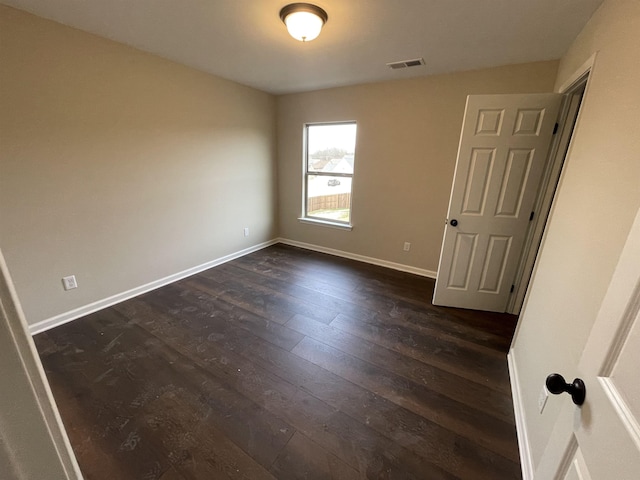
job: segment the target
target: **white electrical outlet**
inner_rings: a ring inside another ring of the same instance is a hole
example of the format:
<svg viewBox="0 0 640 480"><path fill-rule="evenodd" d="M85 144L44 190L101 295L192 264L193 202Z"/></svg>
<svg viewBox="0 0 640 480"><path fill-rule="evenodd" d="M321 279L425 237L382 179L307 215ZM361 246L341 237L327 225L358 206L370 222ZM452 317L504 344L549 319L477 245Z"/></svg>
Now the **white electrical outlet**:
<svg viewBox="0 0 640 480"><path fill-rule="evenodd" d="M244 230L244 235L245 237L249 236L249 227L245 227Z"/></svg>
<svg viewBox="0 0 640 480"><path fill-rule="evenodd" d="M540 392L538 400L539 413L542 414L546 404L549 394L548 390L547 390L545 385L543 385L542 389Z"/></svg>
<svg viewBox="0 0 640 480"><path fill-rule="evenodd" d="M62 278L62 281L64 289L68 291L69 290L77 288L78 286L75 276L76 275L70 275L72 276L67 276Z"/></svg>
<svg viewBox="0 0 640 480"><path fill-rule="evenodd" d="M404 245L403 250L406 252L410 251L411 243L409 242L405 242Z"/></svg>

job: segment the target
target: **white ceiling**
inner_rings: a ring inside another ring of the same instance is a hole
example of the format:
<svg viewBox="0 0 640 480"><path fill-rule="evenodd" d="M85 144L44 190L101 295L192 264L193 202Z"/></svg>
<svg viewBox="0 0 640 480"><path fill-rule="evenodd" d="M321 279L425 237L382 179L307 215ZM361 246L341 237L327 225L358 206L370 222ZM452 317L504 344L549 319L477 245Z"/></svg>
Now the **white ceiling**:
<svg viewBox="0 0 640 480"><path fill-rule="evenodd" d="M603 0L320 0L313 2L328 11L329 19L318 39L304 44L291 38L277 15L288 0L0 0L0 2L117 41L180 63L276 94L313 90L323 88L560 58ZM390 70L385 63L423 56L427 65L400 70Z"/></svg>

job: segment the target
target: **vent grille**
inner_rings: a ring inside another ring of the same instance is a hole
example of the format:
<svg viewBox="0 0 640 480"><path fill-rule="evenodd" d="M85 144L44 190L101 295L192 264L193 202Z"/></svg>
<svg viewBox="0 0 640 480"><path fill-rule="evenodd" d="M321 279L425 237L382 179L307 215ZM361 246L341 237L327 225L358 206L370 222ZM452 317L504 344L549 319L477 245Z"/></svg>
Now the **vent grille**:
<svg viewBox="0 0 640 480"><path fill-rule="evenodd" d="M405 68L418 66L425 65L424 58L416 58L418 59L413 59L396 62L388 63L386 64L389 68L394 69L401 69Z"/></svg>

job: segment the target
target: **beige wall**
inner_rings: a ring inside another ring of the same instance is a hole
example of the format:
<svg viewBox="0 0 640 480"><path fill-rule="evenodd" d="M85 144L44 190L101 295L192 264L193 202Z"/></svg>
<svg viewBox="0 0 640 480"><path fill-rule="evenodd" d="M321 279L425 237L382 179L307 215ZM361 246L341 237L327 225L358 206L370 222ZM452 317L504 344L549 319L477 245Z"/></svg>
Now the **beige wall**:
<svg viewBox="0 0 640 480"><path fill-rule="evenodd" d="M275 99L270 95L172 63L140 51L0 5L0 243L29 323L33 323L275 238L277 233L275 183ZM75 273L80 288L67 292L62 290L61 277ZM244 226L250 227L250 237L243 237Z"/></svg>
<svg viewBox="0 0 640 480"><path fill-rule="evenodd" d="M575 368L609 283L625 240L640 204L640 61L640 3L636 0L606 0L577 38L560 64L556 87L560 87L594 52L598 52L556 198L514 344L514 350L534 466L539 464L562 402L550 400L542 416L537 412L537 399L545 378L556 370L572 379L578 374Z"/></svg>
<svg viewBox="0 0 640 480"><path fill-rule="evenodd" d="M278 96L278 160L280 231L281 237L407 265L435 272L437 268L466 97L471 94L551 92L556 73L558 62L541 62L452 74ZM325 122L354 120L358 123L352 220L354 230L346 231L300 223L302 199L302 149L303 125L308 122ZM404 241L411 242L411 252L403 252Z"/></svg>

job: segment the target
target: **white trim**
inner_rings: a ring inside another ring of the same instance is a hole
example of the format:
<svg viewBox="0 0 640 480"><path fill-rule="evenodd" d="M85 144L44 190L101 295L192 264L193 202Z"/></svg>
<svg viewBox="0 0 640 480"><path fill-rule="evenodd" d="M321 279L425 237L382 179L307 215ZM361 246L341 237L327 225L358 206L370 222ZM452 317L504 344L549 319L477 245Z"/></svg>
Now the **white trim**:
<svg viewBox="0 0 640 480"><path fill-rule="evenodd" d="M562 457L559 464L559 467L553 480L561 480L565 479L570 469L577 452L578 452L578 443L576 437L572 434Z"/></svg>
<svg viewBox="0 0 640 480"><path fill-rule="evenodd" d="M637 449L640 449L640 425L625 400L616 387L610 377L604 377L598 376L598 380L624 426L625 426Z"/></svg>
<svg viewBox="0 0 640 480"><path fill-rule="evenodd" d="M513 403L516 427L523 480L532 480L534 477L533 461L529 442L524 409L514 353L511 348L507 356L509 374L511 385Z"/></svg>
<svg viewBox="0 0 640 480"><path fill-rule="evenodd" d="M59 464L53 465L50 460L44 468L57 474L63 470L65 480L82 480L83 477L65 429L33 340L29 335L27 324L3 256L0 250L0 334L4 340L3 348L7 347L6 342L11 345L3 355L7 362L20 364L21 370L13 368L2 384L2 388L11 388L18 378L19 386L30 388L30 392L23 391L19 399L20 409L9 396L0 396L0 428L3 442L13 447L0 453L2 460L7 461L13 472L21 478L30 478L41 469L39 459L57 456ZM37 439L33 437L40 423L49 433L48 438L43 438L40 431ZM27 428L22 424L25 420L31 423L36 429ZM24 376L25 385L19 380ZM21 423L16 429L16 422Z"/></svg>
<svg viewBox="0 0 640 480"><path fill-rule="evenodd" d="M557 121L561 130L554 136L537 198L533 208L535 215L533 222L528 231L518 269L514 282L517 287L515 292L511 296L507 305L507 312L512 314L519 315L523 308L528 288L532 281L534 268L552 207L552 202L559 184L565 162L569 158L571 151L571 141L575 132L578 128L580 117L580 111L587 95L590 82L590 77L596 61L597 52L595 52L564 82L557 92L565 97ZM574 117L571 111L571 97L584 85L582 99L578 104L578 109ZM513 336L515 341L518 329Z"/></svg>
<svg viewBox="0 0 640 480"><path fill-rule="evenodd" d="M320 220L315 218L307 217L301 217L297 219L302 223L314 225L318 225L333 228L350 231L353 229L352 225L350 224L341 223L324 220Z"/></svg>
<svg viewBox="0 0 640 480"><path fill-rule="evenodd" d="M281 238L277 238L219 258L134 288L41 321L29 326L29 332L34 335L69 322L124 301L177 281L200 272L278 243L284 244L350 259L435 279L436 272L411 266L360 255L320 246Z"/></svg>
<svg viewBox="0 0 640 480"><path fill-rule="evenodd" d="M278 240L271 240L230 254L188 269L151 282L72 310L41 321L33 324L29 326L29 332L34 335L77 319L116 304L169 284L227 262L278 243Z"/></svg>
<svg viewBox="0 0 640 480"><path fill-rule="evenodd" d="M421 276L436 279L437 272L407 265L374 258L330 248L283 238L277 238L279 243L328 254L388 268L414 274Z"/></svg>
<svg viewBox="0 0 640 480"><path fill-rule="evenodd" d="M593 70L597 56L598 52L597 50L558 88L557 92L563 94L567 93L575 87L575 85L580 83L585 75L590 74ZM586 90L585 95L586 97Z"/></svg>
<svg viewBox="0 0 640 480"><path fill-rule="evenodd" d="M556 123L561 129L552 136L550 147L532 210L534 216L528 227L513 283L516 287L514 292L510 295L507 305L506 312L515 315L519 315L523 305L525 296L529 286L538 252L540 243L549 214L552 199L561 170L565 156L561 151L567 152L561 146L566 145L574 128L567 128L568 124L576 117L570 117L571 102L567 97L563 96Z"/></svg>

